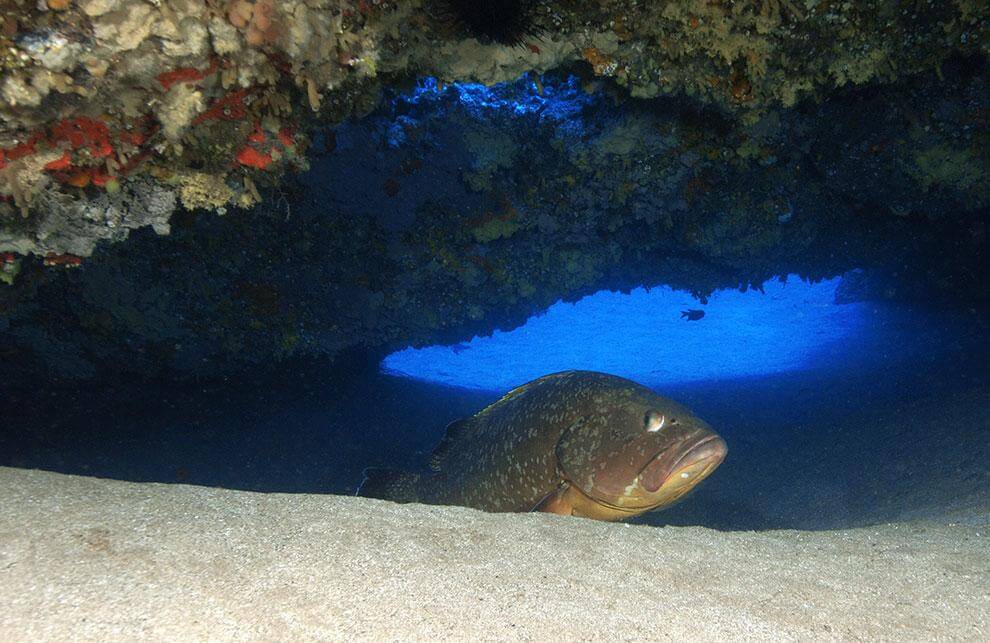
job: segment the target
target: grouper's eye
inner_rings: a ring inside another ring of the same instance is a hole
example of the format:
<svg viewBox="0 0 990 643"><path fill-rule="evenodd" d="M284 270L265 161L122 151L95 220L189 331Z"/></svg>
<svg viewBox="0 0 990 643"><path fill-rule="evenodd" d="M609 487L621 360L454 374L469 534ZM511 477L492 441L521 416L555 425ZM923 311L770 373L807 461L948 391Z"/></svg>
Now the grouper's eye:
<svg viewBox="0 0 990 643"><path fill-rule="evenodd" d="M659 431L667 424L667 420L665 416L657 411L652 410L647 412L644 418L644 425L647 432L655 432Z"/></svg>

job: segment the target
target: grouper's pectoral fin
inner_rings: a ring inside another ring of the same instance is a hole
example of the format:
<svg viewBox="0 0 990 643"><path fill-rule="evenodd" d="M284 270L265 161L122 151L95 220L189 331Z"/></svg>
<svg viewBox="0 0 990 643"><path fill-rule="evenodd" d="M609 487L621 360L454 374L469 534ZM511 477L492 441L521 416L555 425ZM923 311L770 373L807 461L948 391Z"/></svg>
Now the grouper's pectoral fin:
<svg viewBox="0 0 990 643"><path fill-rule="evenodd" d="M447 425L444 436L434 449L431 454L429 462L429 468L435 472L439 472L445 468L445 463L450 454L458 449L457 445L467 436L469 437L472 430L473 424L470 418L453 421Z"/></svg>
<svg viewBox="0 0 990 643"><path fill-rule="evenodd" d="M537 512L553 513L560 515L572 515L574 509L574 505L572 499L572 494L568 493L570 489L570 484L565 482L559 485L556 489L548 494L539 502L533 507L532 511Z"/></svg>
<svg viewBox="0 0 990 643"><path fill-rule="evenodd" d="M364 479L357 492L358 496L388 500L401 503L417 502L421 500L419 490L422 476L419 474L372 467L364 470Z"/></svg>

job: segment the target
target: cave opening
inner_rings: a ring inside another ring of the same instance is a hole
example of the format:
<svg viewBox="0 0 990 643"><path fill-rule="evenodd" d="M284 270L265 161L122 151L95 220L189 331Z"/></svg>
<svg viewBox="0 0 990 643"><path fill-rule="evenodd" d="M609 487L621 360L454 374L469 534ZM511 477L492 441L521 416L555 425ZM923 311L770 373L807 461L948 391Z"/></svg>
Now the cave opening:
<svg viewBox="0 0 990 643"><path fill-rule="evenodd" d="M963 306L944 307L883 300L861 269L813 283L794 277L771 280L758 289L716 291L702 300L668 287L598 292L571 303L559 302L515 329L454 344L404 349L383 357L359 352L328 367L324 362L303 362L246 377L166 386L119 382L113 386L76 385L47 392L14 391L4 399L7 421L0 445L1 465L126 480L188 484L270 492L354 494L369 465L421 471L448 423L475 413L514 386L548 373L571 369L597 370L627 377L690 407L727 441L730 455L715 474L677 506L635 520L656 525L703 525L724 530L837 529L910 519L980 522L986 519L986 423L987 352L984 315ZM681 314L693 310L706 311L698 320Z"/></svg>
<svg viewBox="0 0 990 643"><path fill-rule="evenodd" d="M271 492L355 493L366 467L423 468L448 423L473 414L516 385L562 369L587 369L623 376L687 404L724 436L731 454L713 477L680 504L640 521L734 529L831 529L916 517L986 521L986 292L980 281L987 225L929 190L922 205L905 203L903 185L884 185L889 194L859 193L858 157L836 154L837 146L881 154L897 119L882 133L820 128L819 121L847 122L867 103L884 101L871 91L762 117L742 130L725 113L681 97L630 101L615 84L570 67L492 85L441 82L431 76L385 89L367 114L315 130L305 170L265 189L263 204L218 217L190 207L172 219L169 237L138 230L125 242L101 245L79 271L48 272L27 260L5 297L3 414L0 465L137 481L167 482ZM915 207L925 207L928 218L909 216Z"/></svg>
<svg viewBox="0 0 990 643"><path fill-rule="evenodd" d="M658 388L715 380L729 380L808 370L854 368L851 362L864 359L875 360L877 355L908 357L919 345L905 338L909 326L922 327L918 320L900 327L894 319L907 313L882 302L844 301L841 276L810 284L791 274L744 292L737 289L720 289L700 301L687 292L662 286L649 289L637 288L627 293L600 291L572 303L559 302L515 329L447 346L411 348L386 356L381 365L385 372L463 388L506 390L544 374L570 369L607 371ZM853 270L852 280L862 271Z"/></svg>
<svg viewBox="0 0 990 643"><path fill-rule="evenodd" d="M985 640L990 621L990 260L990 3L797 0L593 0L0 0L0 606L4 640L658 640Z"/></svg>

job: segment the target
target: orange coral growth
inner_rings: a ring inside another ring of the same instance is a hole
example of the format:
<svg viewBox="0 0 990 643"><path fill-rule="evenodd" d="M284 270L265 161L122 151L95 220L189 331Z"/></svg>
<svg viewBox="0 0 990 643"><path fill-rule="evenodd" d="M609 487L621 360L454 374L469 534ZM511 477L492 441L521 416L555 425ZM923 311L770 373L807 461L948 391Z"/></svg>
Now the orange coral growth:
<svg viewBox="0 0 990 643"><path fill-rule="evenodd" d="M44 257L43 264L50 267L58 266L62 267L71 268L79 267L83 263L83 258L79 256L67 253L63 254L50 253L49 253Z"/></svg>
<svg viewBox="0 0 990 643"><path fill-rule="evenodd" d="M18 145L8 150L6 156L11 161L19 159L35 153L36 151L35 145L41 139L40 135L34 135L26 142Z"/></svg>
<svg viewBox="0 0 990 643"><path fill-rule="evenodd" d="M582 50L582 54L585 60L591 64L596 75L610 75L617 69L618 63L598 49L594 47L588 47Z"/></svg>
<svg viewBox="0 0 990 643"><path fill-rule="evenodd" d="M203 71L190 67L181 68L168 72L163 72L156 77L166 92L174 85L178 83L189 82L196 82L202 80L217 71L218 67L218 58L212 57L209 66Z"/></svg>
<svg viewBox="0 0 990 643"><path fill-rule="evenodd" d="M44 166L45 170L53 171L69 169L72 163L71 154L69 151L65 151L61 157L48 163Z"/></svg>
<svg viewBox="0 0 990 643"><path fill-rule="evenodd" d="M274 161L270 154L260 152L249 145L245 145L236 154L235 159L242 165L259 169L265 169Z"/></svg>
<svg viewBox="0 0 990 643"><path fill-rule="evenodd" d="M283 127L278 133L278 140L287 148L293 148L296 144L293 134L293 130L288 127Z"/></svg>
<svg viewBox="0 0 990 643"><path fill-rule="evenodd" d="M247 111L246 98L254 92L255 88L247 88L229 94L215 101L210 108L197 116L193 121L194 126L209 120L226 120L231 121L244 119L247 115Z"/></svg>
<svg viewBox="0 0 990 643"><path fill-rule="evenodd" d="M89 173L84 171L79 171L68 176L63 182L74 187L82 188L86 187L90 184L91 180Z"/></svg>
<svg viewBox="0 0 990 643"><path fill-rule="evenodd" d="M136 147L139 147L147 141L147 136L144 132L137 130L132 131L123 131L118 134L118 138L122 141L130 144Z"/></svg>
<svg viewBox="0 0 990 643"><path fill-rule="evenodd" d="M60 121L51 128L47 135L37 131L27 141L9 149L0 149L0 169L4 168L9 162L38 153L37 144L41 142L44 150L63 148L62 155L44 165L42 169L53 173L56 180L64 184L79 188L90 186L106 187L111 183L118 187L117 178L106 171L106 163L77 166L74 162L74 151L81 150L88 152L90 160L113 159L113 165L120 166L120 161L112 144L113 139L109 127L101 121L87 117L81 116ZM118 138L138 146L147 141L147 135L142 132L121 133ZM147 156L147 152L134 155L120 170L124 175Z"/></svg>
<svg viewBox="0 0 990 643"><path fill-rule="evenodd" d="M70 121L63 121L46 141L50 145L66 140L77 150L80 143L93 151L92 156L99 158L112 158L115 174L107 173L105 164L74 166L71 150L66 150L62 157L48 163L44 169L54 172L54 178L64 184L80 188L92 185L114 191L119 188L118 177L125 176L131 172L151 154L150 149L139 149L125 157L116 152L111 144L112 137L109 129L100 122L89 119L74 119ZM160 127L149 117L144 117L129 125L135 129L116 132L116 141L141 148Z"/></svg>
<svg viewBox="0 0 990 643"><path fill-rule="evenodd" d="M259 143L264 143L266 140L266 136L259 123L256 120L254 131L249 135L247 140L250 142Z"/></svg>
<svg viewBox="0 0 990 643"><path fill-rule="evenodd" d="M52 129L52 142L68 141L75 150L86 146L95 158L103 158L109 156L113 153L113 148L110 144L110 132L106 124L91 118L82 116L72 119L65 119L55 125Z"/></svg>
<svg viewBox="0 0 990 643"><path fill-rule="evenodd" d="M259 169L266 169L273 162L281 158L283 149L288 152L294 151L296 144L291 127L282 127L275 136L275 140L270 142L268 136L262 128L260 122L256 121L253 132L247 137L247 143L235 154L235 160L242 165Z"/></svg>
<svg viewBox="0 0 990 643"><path fill-rule="evenodd" d="M30 155L36 152L36 143L42 139L41 133L35 133L25 142L17 145L11 148L0 148L0 169L6 168L7 163Z"/></svg>
<svg viewBox="0 0 990 643"><path fill-rule="evenodd" d="M89 168L90 179L92 184L99 187L105 187L110 180L114 179L111 175L95 167L93 168Z"/></svg>
<svg viewBox="0 0 990 643"><path fill-rule="evenodd" d="M111 181L116 181L116 177L111 175L102 169L97 167L85 167L81 168L69 166L64 172L56 172L55 179L67 185L79 188L84 188L92 185L98 187L105 187Z"/></svg>

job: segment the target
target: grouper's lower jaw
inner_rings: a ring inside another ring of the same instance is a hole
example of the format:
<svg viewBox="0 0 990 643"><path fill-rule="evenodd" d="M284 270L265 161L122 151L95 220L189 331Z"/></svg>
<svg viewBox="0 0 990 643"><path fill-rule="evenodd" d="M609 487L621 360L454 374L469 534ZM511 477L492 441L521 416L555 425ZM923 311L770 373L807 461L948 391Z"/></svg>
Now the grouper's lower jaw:
<svg viewBox="0 0 990 643"><path fill-rule="evenodd" d="M684 444L676 448L670 448L663 451L644 467L638 478L639 484L650 494L656 494L662 486L669 483L675 478L688 482L696 481L696 472L704 467L697 466L703 463L714 462L716 467L724 458L727 450L724 440L709 431L694 438L693 444Z"/></svg>
<svg viewBox="0 0 990 643"><path fill-rule="evenodd" d="M600 501L586 494L575 485L566 481L560 488L543 499L533 510L535 511L587 518L605 521L618 521L634 517L652 509L652 506L640 507L621 507Z"/></svg>
<svg viewBox="0 0 990 643"><path fill-rule="evenodd" d="M678 500L708 476L720 465L727 455L727 447L723 439L717 436L712 436L698 444L680 458L663 480L659 487L650 493L650 498L656 503L652 509L659 509L669 506Z"/></svg>
<svg viewBox="0 0 990 643"><path fill-rule="evenodd" d="M644 513L670 506L692 489L720 465L727 453L727 445L718 435L711 434L702 439L690 449L675 456L673 462L660 457L654 464L664 471L647 471L656 481L656 490L648 491L642 484L643 474L630 487L646 493L636 498L636 504L630 504L627 498L617 498L612 501L592 496L570 481L566 481L556 490L543 499L533 510L537 511L589 518L606 521L617 521L635 517Z"/></svg>

